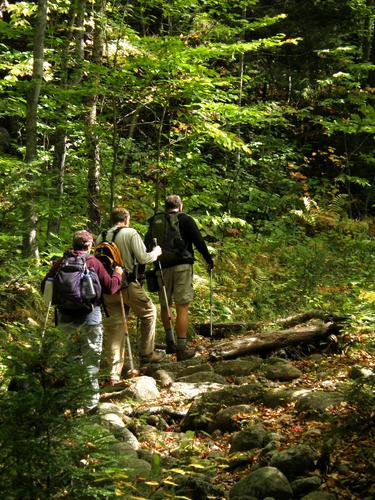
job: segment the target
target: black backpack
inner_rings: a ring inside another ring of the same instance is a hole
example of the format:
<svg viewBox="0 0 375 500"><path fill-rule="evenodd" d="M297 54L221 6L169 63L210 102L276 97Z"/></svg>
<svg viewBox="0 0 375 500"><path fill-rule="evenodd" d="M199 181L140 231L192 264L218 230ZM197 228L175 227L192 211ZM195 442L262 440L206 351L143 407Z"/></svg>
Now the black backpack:
<svg viewBox="0 0 375 500"><path fill-rule="evenodd" d="M86 261L91 256L85 255L76 255L70 251L64 254L56 274L53 279L53 286L52 305L56 306L60 309L75 312L89 312L93 309L95 302L99 303L102 292L100 281L95 269L87 266Z"/></svg>
<svg viewBox="0 0 375 500"><path fill-rule="evenodd" d="M157 243L162 249L162 254L158 259L162 266L166 267L174 265L185 259L191 259L193 254L187 249L186 244L181 234L179 224L179 213L174 212L170 213L162 212L154 215L150 220L150 226L148 235L153 239L156 239Z"/></svg>

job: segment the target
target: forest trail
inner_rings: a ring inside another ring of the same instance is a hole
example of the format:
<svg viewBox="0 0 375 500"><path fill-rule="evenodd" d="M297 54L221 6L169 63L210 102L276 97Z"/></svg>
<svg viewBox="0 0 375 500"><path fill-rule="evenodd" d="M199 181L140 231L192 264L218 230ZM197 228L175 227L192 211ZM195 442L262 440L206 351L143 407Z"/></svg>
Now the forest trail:
<svg viewBox="0 0 375 500"><path fill-rule="evenodd" d="M215 359L220 349L220 341L198 336L193 340L200 354L189 361L175 363L172 356L163 364L148 368L140 378L125 380L125 387L121 391L109 392L103 387L101 409L101 417L108 421L112 412L118 413L137 442L138 456L152 461L152 455L156 453L160 458L160 472L164 478L172 473L174 486L160 480L152 494L163 491L191 498L239 498L260 486L263 496L297 499L308 498L343 498L358 499L373 498L373 430L370 425L374 417L373 408L367 406L353 390L356 381L357 389L374 379L374 359L362 350L354 355L349 349L354 338L328 340L319 338L315 343L296 344L260 355L255 354L229 359ZM234 344L242 338L238 334L225 340L226 344ZM283 480L280 492L277 488L280 473ZM277 474L271 482L268 474ZM320 497L312 497L314 490ZM267 480L261 477L263 473L267 475Z"/></svg>

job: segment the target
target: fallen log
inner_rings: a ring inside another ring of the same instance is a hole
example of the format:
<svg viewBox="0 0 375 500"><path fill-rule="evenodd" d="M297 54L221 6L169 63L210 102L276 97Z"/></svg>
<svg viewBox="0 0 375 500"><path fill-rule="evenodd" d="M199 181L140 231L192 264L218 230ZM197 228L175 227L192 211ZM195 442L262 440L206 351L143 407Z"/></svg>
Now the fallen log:
<svg viewBox="0 0 375 500"><path fill-rule="evenodd" d="M333 315L321 310L313 310L291 315L283 318L279 318L269 323L270 325L274 325L281 326L285 328L290 328L301 324L314 319L319 319L323 321L328 321L332 320L336 321L343 318L334 317Z"/></svg>
<svg viewBox="0 0 375 500"><path fill-rule="evenodd" d="M231 322L233 323L213 323L212 328L212 334L215 339L226 338L234 334L249 331L260 331L273 326L288 328L302 324L313 319L319 319L323 321L341 321L346 318L341 317L337 317L324 311L318 310L312 310L269 321ZM206 337L210 336L210 323L201 323L199 324L195 324L194 327L196 334Z"/></svg>
<svg viewBox="0 0 375 500"><path fill-rule="evenodd" d="M210 352L210 358L214 360L234 358L249 354L267 352L291 345L296 345L302 343L310 343L330 336L330 335L338 332L338 326L334 321L329 321L314 325L301 326L283 330L263 333L248 332L243 336L226 341L216 345Z"/></svg>

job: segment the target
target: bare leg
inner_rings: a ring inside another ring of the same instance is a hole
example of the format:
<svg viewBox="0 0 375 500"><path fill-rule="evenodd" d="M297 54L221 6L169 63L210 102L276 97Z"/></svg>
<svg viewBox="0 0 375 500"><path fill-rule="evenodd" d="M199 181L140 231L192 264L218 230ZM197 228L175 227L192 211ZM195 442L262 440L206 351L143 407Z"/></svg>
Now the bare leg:
<svg viewBox="0 0 375 500"><path fill-rule="evenodd" d="M176 322L177 344L176 349L177 357L177 361L182 361L191 358L195 355L195 350L191 350L187 349L187 339L189 319L189 304L176 304Z"/></svg>
<svg viewBox="0 0 375 500"><path fill-rule="evenodd" d="M177 304L176 307L176 329L177 337L186 339L187 337L189 318L189 304ZM171 324L170 320L168 316L168 308L161 306L161 319L164 329L167 330L171 328Z"/></svg>
<svg viewBox="0 0 375 500"><path fill-rule="evenodd" d="M176 304L176 328L177 338L183 339L187 338L189 319L189 304Z"/></svg>

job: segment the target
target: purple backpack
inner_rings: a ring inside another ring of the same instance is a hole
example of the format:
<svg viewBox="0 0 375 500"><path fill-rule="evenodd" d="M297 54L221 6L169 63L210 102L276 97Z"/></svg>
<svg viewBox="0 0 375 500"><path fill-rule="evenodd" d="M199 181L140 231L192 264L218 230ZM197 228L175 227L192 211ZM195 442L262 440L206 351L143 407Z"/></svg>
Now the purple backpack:
<svg viewBox="0 0 375 500"><path fill-rule="evenodd" d="M102 292L99 279L95 269L87 266L86 261L92 256L84 255L76 255L72 252L66 252L63 257L53 280L53 287L52 304L64 311L75 312L90 312L93 308L95 304L99 304Z"/></svg>

